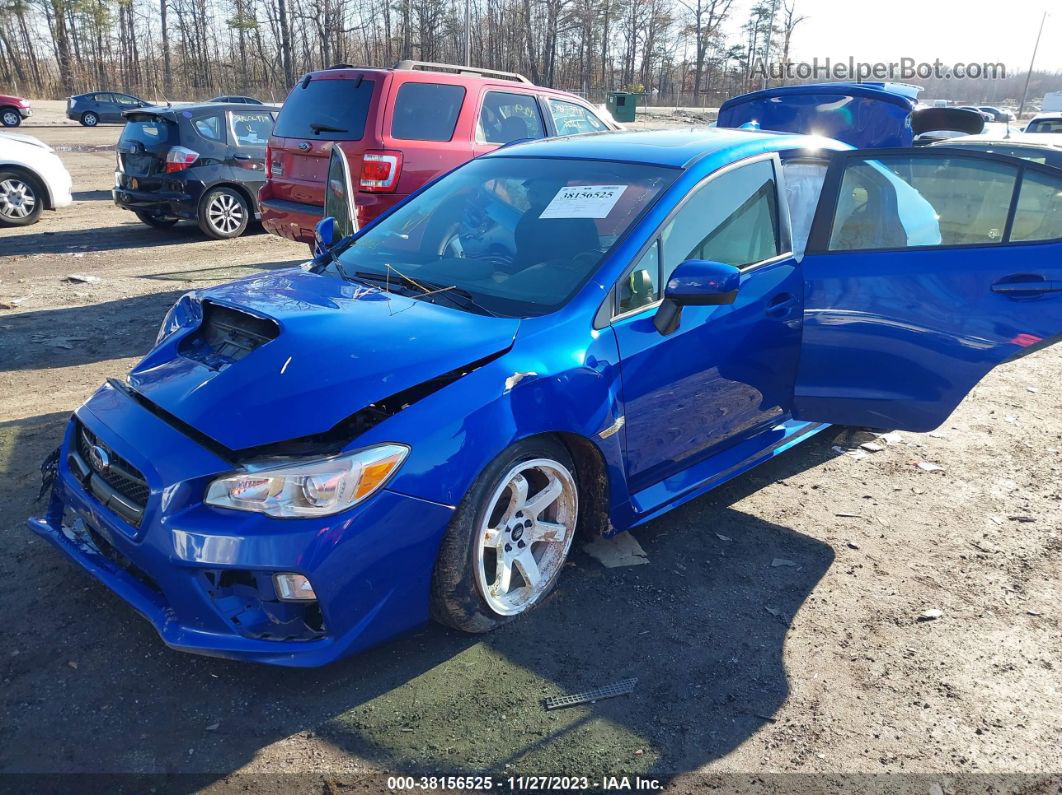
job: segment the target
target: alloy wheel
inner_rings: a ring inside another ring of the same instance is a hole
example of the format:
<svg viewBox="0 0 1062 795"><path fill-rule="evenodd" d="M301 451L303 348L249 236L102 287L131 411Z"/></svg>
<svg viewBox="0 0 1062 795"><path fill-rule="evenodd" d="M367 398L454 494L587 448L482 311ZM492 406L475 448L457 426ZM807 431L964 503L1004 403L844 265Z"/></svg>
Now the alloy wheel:
<svg viewBox="0 0 1062 795"><path fill-rule="evenodd" d="M21 179L11 177L0 182L0 216L16 220L29 217L33 212L36 205L37 199L31 186Z"/></svg>
<svg viewBox="0 0 1062 795"><path fill-rule="evenodd" d="M547 591L565 563L575 531L578 507L575 481L568 469L556 461L543 458L519 463L509 471L491 497L488 510L478 528L475 547L475 564L478 589L485 602L497 614L507 616L523 613Z"/></svg>
<svg viewBox="0 0 1062 795"><path fill-rule="evenodd" d="M85 126L92 127L96 126L99 120L98 116L94 113L90 112L85 112L82 117L82 122Z"/></svg>
<svg viewBox="0 0 1062 795"><path fill-rule="evenodd" d="M14 127L19 125L20 117L16 111L5 111L0 119L0 123L8 127Z"/></svg>
<svg viewBox="0 0 1062 795"><path fill-rule="evenodd" d="M207 207L207 216L208 222L215 230L224 235L230 235L237 231L244 222L244 209L238 200L233 196L227 193L218 193L212 198Z"/></svg>

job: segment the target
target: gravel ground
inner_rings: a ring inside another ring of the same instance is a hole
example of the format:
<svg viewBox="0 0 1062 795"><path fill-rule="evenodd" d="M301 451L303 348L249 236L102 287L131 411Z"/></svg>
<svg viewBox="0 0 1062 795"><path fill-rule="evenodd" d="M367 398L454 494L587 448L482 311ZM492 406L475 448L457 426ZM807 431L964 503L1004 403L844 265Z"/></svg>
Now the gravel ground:
<svg viewBox="0 0 1062 795"><path fill-rule="evenodd" d="M24 519L37 510L38 464L57 443L68 414L107 377L120 376L149 347L166 306L187 289L303 260L305 248L259 233L233 241L208 241L190 224L167 231L150 230L110 203L115 126L87 130L61 120L62 103L39 102L36 116L21 129L57 147L75 178L76 204L25 230L0 230L0 323L0 590L1 772L197 773L182 788L240 789L233 773L304 774L304 778L257 780L257 789L331 791L369 772L539 774L659 776L680 792L721 781L777 791L826 789L822 779L762 778L764 774L917 774L915 792L970 791L996 781L1003 790L1056 791L1060 783L1062 635L1058 599L1062 545L1060 396L1062 350L1052 348L995 370L937 433L889 435L878 453L859 449L864 437L835 429L637 531L649 565L608 570L578 549L556 593L529 618L485 637L466 637L435 625L322 671L289 671L192 656L166 650L147 622L24 528ZM633 696L547 713L540 700L631 676L640 679ZM1040 774L1045 778L964 779L971 774ZM70 283L69 273L100 277L97 284Z"/></svg>

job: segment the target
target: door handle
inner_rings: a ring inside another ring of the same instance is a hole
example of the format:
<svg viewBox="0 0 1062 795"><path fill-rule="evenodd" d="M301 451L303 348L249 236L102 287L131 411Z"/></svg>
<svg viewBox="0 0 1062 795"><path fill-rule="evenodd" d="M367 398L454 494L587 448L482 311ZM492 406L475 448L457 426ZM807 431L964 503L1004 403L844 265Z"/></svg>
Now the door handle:
<svg viewBox="0 0 1062 795"><path fill-rule="evenodd" d="M249 154L241 153L238 152L233 154L233 159L240 160L251 160L252 158Z"/></svg>
<svg viewBox="0 0 1062 795"><path fill-rule="evenodd" d="M780 293L769 300L765 313L771 317L784 317L789 314L795 303L795 299L793 295L788 293Z"/></svg>
<svg viewBox="0 0 1062 795"><path fill-rule="evenodd" d="M1023 278L1019 280L1009 281L1005 279L995 282L990 288L993 293L1014 297L1030 297L1052 292L1062 291L1062 281L1030 278Z"/></svg>

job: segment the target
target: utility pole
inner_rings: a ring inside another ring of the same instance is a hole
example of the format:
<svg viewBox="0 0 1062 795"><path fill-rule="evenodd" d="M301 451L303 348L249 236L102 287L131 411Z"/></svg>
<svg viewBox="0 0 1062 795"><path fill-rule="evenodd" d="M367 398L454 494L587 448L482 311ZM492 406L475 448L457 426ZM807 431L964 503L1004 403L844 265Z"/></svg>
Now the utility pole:
<svg viewBox="0 0 1062 795"><path fill-rule="evenodd" d="M470 18L471 18L470 9L471 0L465 0L465 17L464 21L465 31L464 54L464 65L470 66L471 39Z"/></svg>
<svg viewBox="0 0 1062 795"><path fill-rule="evenodd" d="M1033 52L1022 95L1017 116L1019 121L1024 110L1026 99L1034 64L1047 15L1046 10L1043 15Z"/></svg>

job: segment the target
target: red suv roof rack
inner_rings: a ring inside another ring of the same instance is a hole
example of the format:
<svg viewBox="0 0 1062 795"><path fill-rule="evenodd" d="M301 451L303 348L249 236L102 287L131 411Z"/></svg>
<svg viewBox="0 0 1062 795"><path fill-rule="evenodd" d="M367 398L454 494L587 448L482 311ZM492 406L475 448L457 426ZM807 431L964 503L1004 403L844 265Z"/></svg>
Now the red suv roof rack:
<svg viewBox="0 0 1062 795"><path fill-rule="evenodd" d="M522 74L469 66L409 60L400 60L393 68L397 70L414 70L447 72L497 78L530 84L530 80Z"/></svg>

